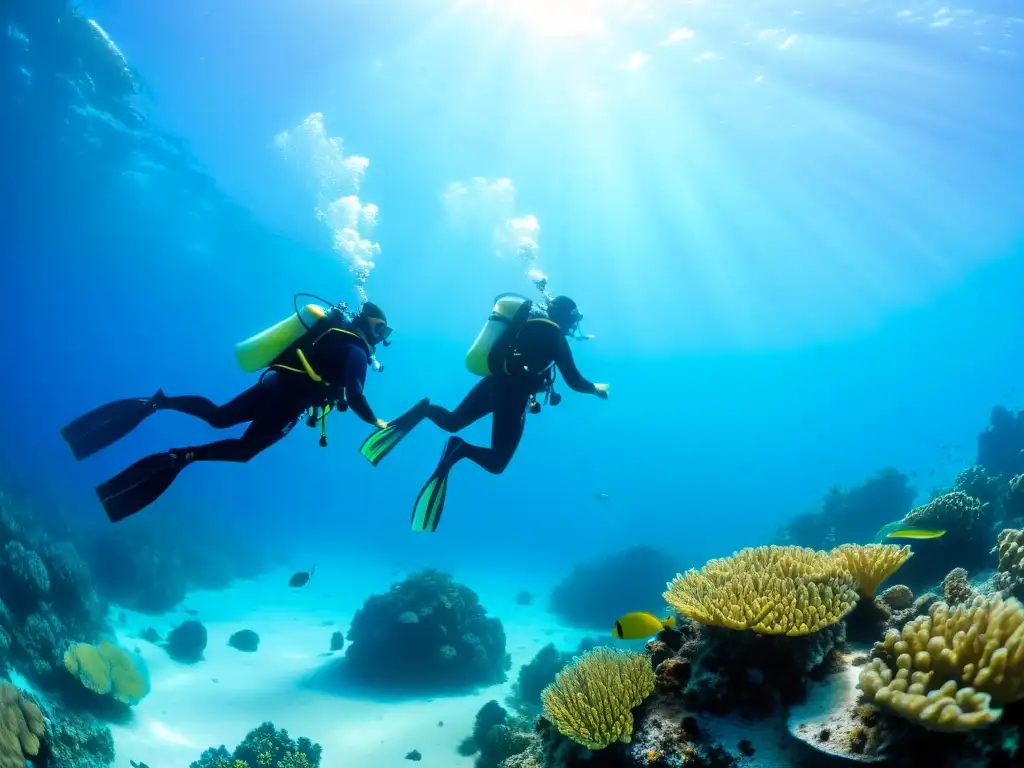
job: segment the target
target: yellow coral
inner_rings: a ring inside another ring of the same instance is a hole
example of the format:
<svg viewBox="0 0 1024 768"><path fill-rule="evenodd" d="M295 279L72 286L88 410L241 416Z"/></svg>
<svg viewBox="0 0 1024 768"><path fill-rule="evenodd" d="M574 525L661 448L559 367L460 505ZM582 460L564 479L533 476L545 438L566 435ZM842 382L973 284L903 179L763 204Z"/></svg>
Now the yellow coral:
<svg viewBox="0 0 1024 768"><path fill-rule="evenodd" d="M927 727L937 730L965 730L997 721L1002 714L998 707L1024 699L1024 607L1016 600L992 595L973 599L972 603L952 609L945 603L934 604L930 614L907 623L900 633L892 629L874 649L878 657L861 671L860 684L869 699ZM891 666L894 661L897 670L894 677Z"/></svg>
<svg viewBox="0 0 1024 768"><path fill-rule="evenodd" d="M557 674L555 681L542 691L543 712L559 732L580 744L594 750L601 749L616 741L628 743L632 737L633 723L632 709L641 704L654 689L655 678L648 657L642 654L623 652L601 647L588 652L576 659Z"/></svg>
<svg viewBox="0 0 1024 768"><path fill-rule="evenodd" d="M0 768L24 768L28 759L39 754L41 739L45 732L45 721L37 705L8 683L0 683Z"/></svg>
<svg viewBox="0 0 1024 768"><path fill-rule="evenodd" d="M99 654L110 665L111 691L117 701L130 705L138 704L149 692L149 683L147 677L134 660L126 651L108 642L103 642L98 647Z"/></svg>
<svg viewBox="0 0 1024 768"><path fill-rule="evenodd" d="M97 646L81 643L74 644L65 654L64 660L67 670L79 679L85 687L99 694L111 693L116 700L129 705L137 704L149 693L149 683L144 671L126 651L108 642L102 642Z"/></svg>
<svg viewBox="0 0 1024 768"><path fill-rule="evenodd" d="M111 672L109 663L102 657L96 647L86 643L75 643L66 651L64 658L64 663L67 670L78 679L88 689L98 694L105 694L111 692Z"/></svg>
<svg viewBox="0 0 1024 768"><path fill-rule="evenodd" d="M909 546L900 547L892 544L870 544L865 546L853 544L844 544L832 550L830 556L837 561L854 576L857 582L857 591L861 598L873 598L881 584L901 567L912 554Z"/></svg>
<svg viewBox="0 0 1024 768"><path fill-rule="evenodd" d="M730 557L708 561L703 568L678 575L667 586L664 598L677 612L704 624L743 630L749 629L764 634L807 635L840 621L857 603L856 580L840 559L834 558L827 553L794 546L766 546L744 549Z"/></svg>

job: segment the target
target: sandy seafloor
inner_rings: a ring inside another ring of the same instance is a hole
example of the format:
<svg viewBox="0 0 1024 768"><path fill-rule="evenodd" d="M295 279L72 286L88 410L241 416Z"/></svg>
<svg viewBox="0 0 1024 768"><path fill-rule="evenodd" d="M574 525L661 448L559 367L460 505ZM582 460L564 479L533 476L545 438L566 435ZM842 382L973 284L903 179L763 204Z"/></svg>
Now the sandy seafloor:
<svg viewBox="0 0 1024 768"><path fill-rule="evenodd" d="M313 580L301 590L287 587L290 571L275 571L256 581L241 582L223 591L194 593L174 612L154 618L113 607L111 617L124 647L138 651L149 667L152 693L135 708L131 723L112 726L117 754L114 768L130 768L130 761L145 763L150 768L187 768L207 748L224 744L231 751L251 729L268 719L294 736L306 736L323 746L323 768L400 768L417 764L423 768L456 768L473 765L473 758L458 755L457 746L471 731L477 710L491 698L504 703L521 665L528 663L545 644L552 642L562 651L574 650L582 637L602 634L563 627L544 607L546 587L491 573L479 579L470 574L453 574L476 591L489 614L502 619L513 664L506 683L461 696L397 700L375 699L315 683L327 665L337 664L342 653L329 654L331 633L346 632L355 613L370 593L385 591L408 574L403 572L318 566ZM173 626L193 616L201 620L209 632L204 660L192 665L178 664L158 645L137 639L142 629L152 626L163 635ZM769 726L756 742L760 752L752 759L740 761L743 766L784 766L790 761L772 747L785 738ZM720 720L711 729L735 755L738 739L752 737L752 724ZM227 645L228 638L239 629L252 629L261 636L258 652L243 653ZM514 595L522 587L540 595L531 606L515 605ZM423 755L419 764L405 759L412 749Z"/></svg>
<svg viewBox="0 0 1024 768"><path fill-rule="evenodd" d="M476 712L489 699L505 700L520 666L530 661L541 647L553 641L560 650L573 650L586 632L562 627L544 608L542 597L530 606L515 605L516 582L490 574L485 582L455 573L455 578L476 590L489 614L502 619L513 664L507 683L462 696L397 700L373 699L317 684L326 666L336 664L343 653L329 654L330 637L334 631L347 632L354 614L370 594L384 591L407 575L403 572L337 569L322 564L306 588L288 588L289 571L276 571L256 581L240 582L222 592L193 592L177 611L157 618L113 608L111 615L123 646L138 651L149 667L152 693L136 707L132 723L112 726L117 751L116 768L130 768L129 760L146 763L151 768L185 768L207 748L224 744L231 750L252 729L268 719L294 736L306 736L322 745L324 768L415 765L404 757L412 750L420 751L422 768L472 766L473 758L460 757L455 748L471 731ZM209 637L204 660L189 666L172 661L160 646L137 639L142 629L152 625L163 635L176 624L194 616L205 624ZM259 651L244 654L226 644L233 632L248 628L260 634Z"/></svg>

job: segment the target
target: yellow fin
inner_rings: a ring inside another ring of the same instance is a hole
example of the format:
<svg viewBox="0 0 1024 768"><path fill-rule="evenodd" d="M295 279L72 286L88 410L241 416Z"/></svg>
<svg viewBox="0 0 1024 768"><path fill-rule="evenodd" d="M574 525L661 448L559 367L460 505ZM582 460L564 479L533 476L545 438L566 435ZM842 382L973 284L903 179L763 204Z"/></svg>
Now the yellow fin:
<svg viewBox="0 0 1024 768"><path fill-rule="evenodd" d="M923 540L940 538L947 532L944 530L936 530L926 529L908 528L906 529L898 529L887 534L887 538L898 538Z"/></svg>

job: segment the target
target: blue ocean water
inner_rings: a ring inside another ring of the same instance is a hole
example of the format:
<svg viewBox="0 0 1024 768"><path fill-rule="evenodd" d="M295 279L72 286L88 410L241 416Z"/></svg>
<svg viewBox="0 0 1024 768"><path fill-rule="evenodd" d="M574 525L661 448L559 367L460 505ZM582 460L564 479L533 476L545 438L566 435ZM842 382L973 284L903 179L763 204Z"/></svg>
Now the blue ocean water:
<svg viewBox="0 0 1024 768"><path fill-rule="evenodd" d="M441 568L473 584L554 585L578 563L636 545L656 545L685 568L767 541L795 514L815 507L831 485L853 486L884 466L911 473L920 502L974 461L975 439L995 404L1024 409L1024 187L1023 18L1009 3L765 3L407 0L400 11L370 2L85 2L77 13L101 26L109 41L62 21L71 12L62 0L8 0L2 65L2 326L7 367L0 413L0 457L19 483L84 526L107 526L91 488L145 453L219 439L214 430L184 416L161 414L97 457L76 464L60 437L59 427L102 402L164 391L226 401L254 381L233 362L233 345L288 315L297 291L358 304L359 289L386 309L395 338L366 382L369 402L384 420L426 396L451 408L475 382L463 359L499 292L536 295L531 268L578 302L593 340L572 344L583 375L611 386L608 402L563 390L564 402L529 417L523 443L507 471L495 477L464 461L453 472L443 523L434 535L409 531L411 503L437 461L446 435L426 423L376 470L356 453L369 428L350 414L331 416L326 450L304 425L248 464L196 464L145 515L215 547L223 531L294 569L328 562L336 575L363 583L358 572ZM487 442L486 420L466 431L467 440Z"/></svg>

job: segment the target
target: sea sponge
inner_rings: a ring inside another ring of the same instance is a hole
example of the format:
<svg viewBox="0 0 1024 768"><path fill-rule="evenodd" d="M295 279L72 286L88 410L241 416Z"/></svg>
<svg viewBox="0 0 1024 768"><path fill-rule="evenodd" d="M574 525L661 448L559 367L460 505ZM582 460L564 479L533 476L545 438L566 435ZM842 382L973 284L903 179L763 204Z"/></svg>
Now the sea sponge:
<svg viewBox="0 0 1024 768"><path fill-rule="evenodd" d="M912 554L909 546L900 547L892 544L870 544L865 546L853 544L844 544L832 550L830 556L842 564L845 569L852 573L857 582L857 590L860 598L873 598L880 585L901 567Z"/></svg>
<svg viewBox="0 0 1024 768"><path fill-rule="evenodd" d="M29 758L36 757L39 753L41 739L45 732L45 721L37 705L8 683L0 683L0 768L24 768Z"/></svg>
<svg viewBox="0 0 1024 768"><path fill-rule="evenodd" d="M827 553L806 548L786 546L765 546L743 549L730 557L711 560L700 569L677 575L664 594L664 599L677 612L704 624L740 630L749 629L762 634L807 635L840 621L857 603L856 579L840 558L833 558Z"/></svg>
<svg viewBox="0 0 1024 768"><path fill-rule="evenodd" d="M65 654L64 663L69 672L78 678L86 688L98 694L112 694L117 701L129 705L137 704L149 693L149 682L144 668L126 651L108 642L102 642L97 646L81 643L71 646Z"/></svg>
<svg viewBox="0 0 1024 768"><path fill-rule="evenodd" d="M600 646L577 658L557 675L555 681L542 692L543 713L560 733L591 750L599 750L616 741L629 743L633 732L632 709L641 704L654 690L655 677L647 657L642 654L618 651Z"/></svg>
<svg viewBox="0 0 1024 768"><path fill-rule="evenodd" d="M877 704L935 730L964 730L996 722L1002 710L992 709L1024 699L1024 607L1015 599L1004 599L996 594L974 599L970 604L953 609L941 602L933 605L930 614L907 623L901 632L889 631L883 642L875 644L876 659L862 671L860 683L867 696ZM893 661L897 670L894 678L892 671Z"/></svg>

